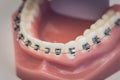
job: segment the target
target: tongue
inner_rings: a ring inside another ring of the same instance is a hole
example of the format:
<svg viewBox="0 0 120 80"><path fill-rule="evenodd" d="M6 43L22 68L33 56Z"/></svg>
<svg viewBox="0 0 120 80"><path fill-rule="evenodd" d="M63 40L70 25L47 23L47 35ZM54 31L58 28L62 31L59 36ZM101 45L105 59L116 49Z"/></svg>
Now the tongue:
<svg viewBox="0 0 120 80"><path fill-rule="evenodd" d="M42 12L46 10L41 10L43 11L41 12L45 14L43 15L44 14L39 14L35 19L33 23L33 28L31 30L35 32L34 35L32 31L32 33L35 37L41 40L47 41L50 42L56 42L67 43L69 41L73 40L77 37L81 35L82 35L83 31L88 28L89 28L89 26L94 22L92 21L91 21L79 19L74 18L61 15L58 14L51 10L51 8L44 8L48 11L44 12L46 13ZM41 18L41 20L37 19L40 18ZM35 28L36 27L38 28Z"/></svg>

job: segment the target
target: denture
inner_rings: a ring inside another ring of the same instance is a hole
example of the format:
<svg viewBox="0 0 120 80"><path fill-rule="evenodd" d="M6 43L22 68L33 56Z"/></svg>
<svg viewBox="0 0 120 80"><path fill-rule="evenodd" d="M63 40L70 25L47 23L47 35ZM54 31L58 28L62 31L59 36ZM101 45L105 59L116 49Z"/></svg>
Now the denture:
<svg viewBox="0 0 120 80"><path fill-rule="evenodd" d="M115 72L114 68L113 70L115 64L120 62L118 58L120 57L120 7L118 6L113 6L115 7L109 9L101 18L92 24L86 29L84 30L82 34L79 34L75 32L76 34L73 33L74 38L69 38L70 37L69 32L64 32L68 29L63 30L63 32L59 33L53 28L55 27L47 27L50 25L52 26L52 21L51 16L56 17L56 21L60 15L57 15L53 16L52 13L55 14L50 9L48 2L43 0L24 0L22 5L17 12L13 15L14 21L13 19L14 40L15 45L16 61L17 75L23 80L99 80L97 79L102 80L109 75L110 75ZM100 73L104 74L101 78ZM59 34L64 37L59 37ZM44 30L46 30L46 34L45 35ZM111 74L109 74L109 68L110 70ZM63 27L62 27L58 29L63 29ZM79 31L79 27L75 27L78 29ZM48 29L54 29L50 31ZM67 39L66 35L69 35ZM54 36L54 35L58 37L51 37ZM119 63L117 66L120 67ZM58 35L53 34L55 33L58 34ZM46 15L49 14L50 12L50 15ZM68 40L73 39L70 41ZM49 18L51 19L46 19ZM41 25L42 27L39 26Z"/></svg>

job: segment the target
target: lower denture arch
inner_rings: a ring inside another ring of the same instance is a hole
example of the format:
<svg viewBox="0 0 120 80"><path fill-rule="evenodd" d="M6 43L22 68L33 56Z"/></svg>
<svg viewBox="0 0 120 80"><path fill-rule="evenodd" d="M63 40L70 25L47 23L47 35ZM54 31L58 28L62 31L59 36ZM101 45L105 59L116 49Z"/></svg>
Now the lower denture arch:
<svg viewBox="0 0 120 80"><path fill-rule="evenodd" d="M87 75L83 75L89 73L90 73L90 71L94 70L94 71L98 69L94 67L103 66L100 64L104 61L102 60L103 59L105 59L104 56L109 55L108 54L104 55L101 55L99 56L100 58L96 58L96 56L95 56L95 60L89 59L92 60L87 63L81 62L78 61L80 60L74 61L73 59L73 63L69 63L65 65L64 62L61 66L60 64L53 61L54 62L51 62L47 60L42 60L44 61L40 64L46 66L42 66L41 71L41 73L43 68L43 73L44 75L44 70L47 71L48 74L46 75L50 76L54 76L54 78L59 79L65 79L66 77L66 80L69 78L70 79L74 79L83 78ZM39 47L38 46L40 45L44 46L44 42L45 43L49 45L46 49L46 47L42 47L43 54L45 51L45 48L49 54L49 46L51 46L51 44L56 44L58 52L59 55L59 48L60 49L64 47L65 49L66 50L61 51L60 53L70 54L73 53L72 56L76 56L73 54L77 53L81 53L81 50L78 49L78 51L75 50L76 46L74 49L73 44L68 44L67 48L66 47L67 44L60 44L47 42L33 38L28 32L30 32L26 30L29 30L32 26L31 21L32 23L34 16L32 15L36 15L36 11L37 13L39 9L39 4L42 4L43 2L43 0L27 0L25 3L24 7L21 14L20 13L21 18L20 27L20 32L19 30L18 34L23 34L24 36L24 40L20 42L22 42L22 43L26 42L26 40L29 40L32 41L32 44L28 41L27 42L28 47L29 45L30 44L30 47L34 49L34 44L35 46L36 44L39 45L35 47L35 48L37 51ZM107 34L108 36L110 31L115 26L114 22L120 18L120 16L119 12L113 12L111 17L107 23L104 25L99 26L100 30L96 29L97 28L93 26L98 23L100 22L98 20L95 24L91 25L90 29L85 32L84 32L83 36L88 37L88 33L91 31L96 30L100 31L100 33L96 32L95 33L99 35L95 36L94 34L92 36L94 35L95 37L94 39L95 43L100 43L99 42L99 37L100 35L100 40L104 38ZM91 41L87 44L83 41L86 45L82 46L86 51L87 50L91 47L90 46L94 44L93 42L91 42ZM93 61L97 61L98 63L99 64L93 67L90 67L90 65L98 64ZM110 52L101 52L104 53L110 53L111 55L113 48L112 48ZM119 43L120 38L116 40L116 44ZM101 31L105 31L104 34L104 36L102 35ZM79 37L75 40L79 42L80 38ZM56 53L54 49L56 48L54 48L51 53ZM107 19L106 18L106 15L103 15L102 19L103 18ZM74 65L73 64L74 62L78 64ZM101 26L106 26L103 28L101 28ZM76 43L74 42L69 42L72 43ZM67 78L66 75L69 75ZM103 58L101 60L101 58L102 56ZM92 43L93 44L88 44L91 43ZM49 69L50 67L52 69ZM116 45L117 46L120 44ZM49 73L52 72L54 73ZM81 65L82 63L82 67ZM49 68L48 67L49 64ZM110 23L111 22L113 23ZM91 30L92 29L94 30Z"/></svg>

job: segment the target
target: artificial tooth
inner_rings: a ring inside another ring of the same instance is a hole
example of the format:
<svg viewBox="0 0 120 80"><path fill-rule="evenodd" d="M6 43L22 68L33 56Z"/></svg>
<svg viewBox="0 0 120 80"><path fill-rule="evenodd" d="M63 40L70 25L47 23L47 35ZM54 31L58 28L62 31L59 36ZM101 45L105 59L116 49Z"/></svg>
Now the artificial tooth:
<svg viewBox="0 0 120 80"><path fill-rule="evenodd" d="M114 15L115 13L115 11L111 10L110 10L105 14L108 15L110 17Z"/></svg>
<svg viewBox="0 0 120 80"><path fill-rule="evenodd" d="M85 45L83 44L87 43L87 41L86 37L82 36L80 36L76 39L76 43L77 49L82 50L83 50L83 46L81 45Z"/></svg>
<svg viewBox="0 0 120 80"><path fill-rule="evenodd" d="M91 25L90 28L91 30L95 30L97 28L95 24Z"/></svg>
<svg viewBox="0 0 120 80"><path fill-rule="evenodd" d="M85 36L89 34L90 33L90 29L86 29L83 34Z"/></svg>
<svg viewBox="0 0 120 80"><path fill-rule="evenodd" d="M41 49L42 47L46 54L47 54L51 53L53 48L53 44L49 42L42 42Z"/></svg>
<svg viewBox="0 0 120 80"><path fill-rule="evenodd" d="M102 16L102 19L105 21L109 20L109 18L113 16L115 13L113 10L109 10L106 14Z"/></svg>
<svg viewBox="0 0 120 80"><path fill-rule="evenodd" d="M28 40L24 42L25 46L30 46L32 44L30 40Z"/></svg>
<svg viewBox="0 0 120 80"><path fill-rule="evenodd" d="M90 30L90 33L89 34L85 36L87 40L87 42L91 44L92 46L93 42L92 38L94 38L97 34L98 33L94 30Z"/></svg>
<svg viewBox="0 0 120 80"><path fill-rule="evenodd" d="M105 24L105 21L101 19L99 20L95 23L96 27L97 28L98 28Z"/></svg>
<svg viewBox="0 0 120 80"><path fill-rule="evenodd" d="M107 34L107 29L110 27L107 26L103 26L105 27L101 27L96 30L98 37L102 39L103 38L105 37L105 34ZM106 30L106 31L105 32L105 30Z"/></svg>

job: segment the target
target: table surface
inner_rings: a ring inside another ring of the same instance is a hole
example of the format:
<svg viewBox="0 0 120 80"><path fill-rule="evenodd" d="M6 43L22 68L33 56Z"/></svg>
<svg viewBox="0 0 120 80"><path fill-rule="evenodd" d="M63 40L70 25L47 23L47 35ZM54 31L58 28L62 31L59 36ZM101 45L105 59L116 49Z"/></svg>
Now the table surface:
<svg viewBox="0 0 120 80"><path fill-rule="evenodd" d="M15 63L14 54L13 41L11 29L11 16L13 12L17 9L20 4L22 0L0 0L0 38L1 36L0 41L0 80L21 80L17 78L15 74ZM118 71L118 72L114 74L107 79L105 80L120 80L120 71ZM110 5L114 4L115 3L119 3L120 5L120 0L111 0Z"/></svg>

